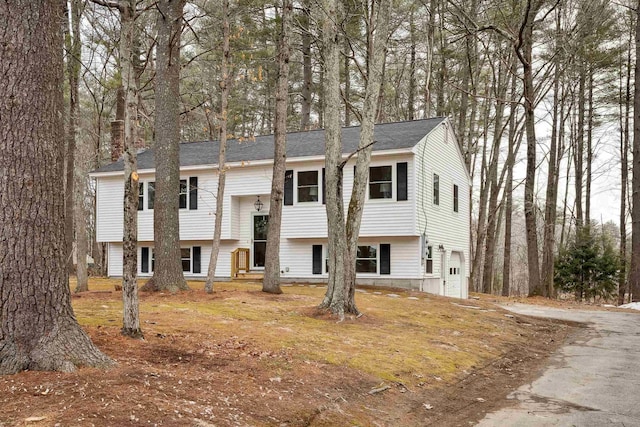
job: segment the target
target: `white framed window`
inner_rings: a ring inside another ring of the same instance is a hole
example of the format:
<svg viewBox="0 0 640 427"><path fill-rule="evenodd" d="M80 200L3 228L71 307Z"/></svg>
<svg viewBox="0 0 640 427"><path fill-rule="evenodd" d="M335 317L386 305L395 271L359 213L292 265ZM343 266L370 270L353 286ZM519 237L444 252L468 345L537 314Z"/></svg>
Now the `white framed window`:
<svg viewBox="0 0 640 427"><path fill-rule="evenodd" d="M378 249L377 245L365 245L361 246L359 245L357 249L356 260L356 273L378 273Z"/></svg>
<svg viewBox="0 0 640 427"><path fill-rule="evenodd" d="M425 271L428 275L433 273L433 247L431 246L427 246L427 252L425 262Z"/></svg>
<svg viewBox="0 0 640 427"><path fill-rule="evenodd" d="M191 253L192 255L191 247L187 247L185 248L181 248L180 250L181 256L181 260L182 268L183 272L191 272L192 270L192 260Z"/></svg>
<svg viewBox="0 0 640 427"><path fill-rule="evenodd" d="M453 184L453 210L454 212L458 212L459 208L459 204L458 185Z"/></svg>
<svg viewBox="0 0 640 427"><path fill-rule="evenodd" d="M393 168L390 164L386 166L373 166L369 168L369 199L391 199L393 196Z"/></svg>
<svg viewBox="0 0 640 427"><path fill-rule="evenodd" d="M142 210L144 209L144 189L145 183L143 182L139 182L138 195L138 206L137 210L141 211Z"/></svg>
<svg viewBox="0 0 640 427"><path fill-rule="evenodd" d="M319 174L317 170L312 171L297 171L297 200L299 203L308 202L318 202L319 198Z"/></svg>
<svg viewBox="0 0 640 427"><path fill-rule="evenodd" d="M188 193L187 179L182 179L180 180L179 191L179 208L182 209L186 209L187 207Z"/></svg>
<svg viewBox="0 0 640 427"><path fill-rule="evenodd" d="M155 196L155 182L152 181L147 183L147 209L149 210L153 210L154 208Z"/></svg>
<svg viewBox="0 0 640 427"><path fill-rule="evenodd" d="M435 205L439 205L440 194L439 189L439 185L440 181L439 179L439 175L434 173L433 176L433 204Z"/></svg>

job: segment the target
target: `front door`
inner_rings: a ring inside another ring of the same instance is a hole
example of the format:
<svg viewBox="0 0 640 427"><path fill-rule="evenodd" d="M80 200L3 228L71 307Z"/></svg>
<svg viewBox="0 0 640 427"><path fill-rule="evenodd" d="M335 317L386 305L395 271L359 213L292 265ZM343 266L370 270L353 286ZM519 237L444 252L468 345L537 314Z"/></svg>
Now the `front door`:
<svg viewBox="0 0 640 427"><path fill-rule="evenodd" d="M264 268L265 264L266 243L268 223L268 215L257 214L253 216L252 237L253 255L252 268Z"/></svg>

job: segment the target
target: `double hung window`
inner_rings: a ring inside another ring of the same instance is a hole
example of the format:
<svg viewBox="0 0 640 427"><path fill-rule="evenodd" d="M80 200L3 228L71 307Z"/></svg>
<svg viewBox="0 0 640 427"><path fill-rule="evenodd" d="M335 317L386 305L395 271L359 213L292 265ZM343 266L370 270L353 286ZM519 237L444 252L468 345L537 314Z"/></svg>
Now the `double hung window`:
<svg viewBox="0 0 640 427"><path fill-rule="evenodd" d="M300 171L297 175L297 182L298 202L317 202L319 199L319 192L318 171Z"/></svg>
<svg viewBox="0 0 640 427"><path fill-rule="evenodd" d="M384 166L370 167L369 172L369 199L390 199L393 197L392 188L392 166Z"/></svg>

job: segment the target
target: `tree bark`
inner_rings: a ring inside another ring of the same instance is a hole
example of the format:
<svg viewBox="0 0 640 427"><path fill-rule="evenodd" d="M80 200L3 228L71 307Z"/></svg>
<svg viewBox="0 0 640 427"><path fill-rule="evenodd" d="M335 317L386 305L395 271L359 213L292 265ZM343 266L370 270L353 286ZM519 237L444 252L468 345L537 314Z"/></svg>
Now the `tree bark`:
<svg viewBox="0 0 640 427"><path fill-rule="evenodd" d="M485 258L482 283L484 293L492 293L493 278L494 270L497 235L498 231L497 223L498 211L498 199L501 188L498 182L498 166L501 148L500 147L504 130L503 124L504 120L505 100L508 86L507 73L503 64L508 64L507 58L503 58L499 61L497 80L494 86L494 94L496 98L495 105L495 114L493 138L489 166L487 173L487 186L486 190L489 194L488 200L486 233L484 254Z"/></svg>
<svg viewBox="0 0 640 427"><path fill-rule="evenodd" d="M543 244L543 254L542 273L541 278L542 282L542 286L546 288L546 294L550 296L554 295L554 257L556 226L557 200L559 169L557 163L559 162L558 143L558 128L561 124L561 118L558 117L558 107L560 100L560 79L562 74L561 69L562 63L560 60L562 42L561 21L561 8L557 9L556 24L556 37L555 41L556 49L556 55L553 88L554 93L553 98L552 127L551 137L549 151L549 157L547 179Z"/></svg>
<svg viewBox="0 0 640 427"><path fill-rule="evenodd" d="M79 75L81 62L81 41L79 28L80 14L80 3L76 0L72 0L68 11L69 17L68 21L69 25L65 40L67 55L67 61L66 65L69 88L69 102L65 162L65 246L67 258L67 265L69 273L73 272L74 213L74 209L76 197L75 190L75 176L74 172L76 164L75 158L78 121L78 111Z"/></svg>
<svg viewBox="0 0 640 427"><path fill-rule="evenodd" d="M278 294L282 293L280 286L280 241L286 160L287 105L288 101L289 69L290 47L289 43L292 21L292 4L290 0L283 0L280 24L280 33L278 43L278 74L276 92L276 101L274 143L274 158L266 248L264 277L262 291L269 293Z"/></svg>
<svg viewBox="0 0 640 427"><path fill-rule="evenodd" d="M546 294L545 288L541 287L538 248L538 242L536 216L536 206L534 198L535 188L536 153L537 144L535 132L535 89L533 81L532 56L533 44L533 31L535 16L542 5L541 1L528 0L524 17L521 25L519 39L516 46L516 51L523 67L524 93L525 121L527 148L527 163L526 167L524 207L525 216L529 283L529 295L542 295Z"/></svg>
<svg viewBox="0 0 640 427"><path fill-rule="evenodd" d="M504 192L505 214L505 228L504 245L502 296L509 296L511 287L511 263L512 241L513 184L513 171L515 163L515 154L519 145L516 148L516 116L518 107L516 94L518 89L517 84L518 79L517 72L517 64L514 57L511 66L511 85L510 110L508 134L508 151L506 163L507 173Z"/></svg>
<svg viewBox="0 0 640 427"><path fill-rule="evenodd" d="M368 37L369 42L367 50L367 81L361 117L360 136L354 181L346 221L346 236L347 246L345 256L345 301L344 308L346 313L359 314L355 301L356 261L359 233L365 200L366 189L369 176L369 167L374 141L374 130L376 107L382 83L382 77L385 60L386 42L388 35L390 4L391 0L379 0L371 3L371 21L368 26L370 33Z"/></svg>
<svg viewBox="0 0 640 427"><path fill-rule="evenodd" d="M621 263L618 282L618 304L621 305L625 303L625 294L629 293L627 277L627 230L626 226L627 216L627 208L626 204L628 184L628 174L629 166L628 162L629 142L629 119L631 99L631 85L632 53L633 33L631 29L628 40L625 76L625 81L624 102L622 93L620 97L620 118L622 130L620 144L621 168L621 189L620 212L620 243L619 254Z"/></svg>
<svg viewBox="0 0 640 427"><path fill-rule="evenodd" d="M310 0L305 0L302 5L302 9L300 21L302 34L301 36L302 44L303 66L303 84L301 93L302 97L302 103L300 125L300 131L308 130L310 125L312 86L311 42L310 17L311 11Z"/></svg>
<svg viewBox="0 0 640 427"><path fill-rule="evenodd" d="M159 12L157 22L158 27L155 90L155 103L156 107L155 128L156 139L154 150L154 157L156 169L154 217L154 250L156 262L153 277L142 289L175 292L189 289L183 274L181 259L179 224L179 205L180 179L179 151L180 137L180 94L179 90L180 68L180 45L183 11L185 0L162 0L157 3Z"/></svg>
<svg viewBox="0 0 640 427"><path fill-rule="evenodd" d="M134 338L142 338L143 334L140 327L137 276L137 222L138 192L139 184L137 170L137 146L138 91L134 69L133 58L133 43L135 31L135 14L136 0L126 0L120 4L121 33L120 38L120 58L122 81L125 100L124 116L122 119L124 123L124 140L123 144L124 152L124 215L123 258L123 280L122 285L123 307L123 321L122 334Z"/></svg>
<svg viewBox="0 0 640 427"><path fill-rule="evenodd" d="M640 45L640 0L639 0L635 11L636 15L636 32L635 37L636 57L634 77L635 84L634 91L634 113L633 156L632 197L632 252L630 272L631 298L633 302L640 301L640 83Z"/></svg>
<svg viewBox="0 0 640 427"><path fill-rule="evenodd" d="M228 131L228 104L232 81L230 69L230 31L229 0L224 0L222 5L223 21L223 57L221 67L221 71L222 77L220 83L221 94L220 109L220 129L219 148L218 171L218 181L216 197L216 208L214 226L214 233L205 289L206 293L212 293L219 253L221 238L222 222L224 202L224 196L226 181L226 150Z"/></svg>
<svg viewBox="0 0 640 427"><path fill-rule="evenodd" d="M326 207L328 224L328 267L329 273L327 289L325 296L319 307L329 309L340 318L344 318L345 286L344 282L346 245L342 185L343 176L341 128L340 123L340 109L341 101L340 96L339 43L337 22L342 14L340 3L336 0L322 0L319 20L322 30L322 49L324 70L322 87L323 117L325 132Z"/></svg>
<svg viewBox="0 0 640 427"><path fill-rule="evenodd" d="M62 84L63 72L62 54L63 50L62 29L64 2L57 0L39 1L17 0L10 3L0 2L0 72L3 77L0 81L0 224L0 346L0 374L11 374L26 370L47 370L72 371L78 366L108 367L115 363L96 348L76 321L70 301L65 246L65 204L59 193L64 184L64 148Z"/></svg>

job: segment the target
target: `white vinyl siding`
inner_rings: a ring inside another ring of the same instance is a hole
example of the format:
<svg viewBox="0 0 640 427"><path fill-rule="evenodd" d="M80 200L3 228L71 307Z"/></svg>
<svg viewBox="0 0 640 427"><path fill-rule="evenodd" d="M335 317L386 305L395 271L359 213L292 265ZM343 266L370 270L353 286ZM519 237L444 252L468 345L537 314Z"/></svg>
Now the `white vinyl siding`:
<svg viewBox="0 0 640 427"><path fill-rule="evenodd" d="M433 249L433 277L444 278L448 270L448 263L451 251L460 251L464 257L462 261L465 266L461 273L468 278L470 268L469 245L470 240L469 207L469 178L455 138L448 134L452 132L446 125L441 124L414 148L415 158L416 182L418 183L416 197L416 231L421 235L425 230ZM433 206L433 174L439 175L439 206ZM453 192L454 184L458 186L458 213L454 212L454 201ZM444 256L445 271L441 271ZM441 244L445 251L438 249ZM424 264L422 270L426 272Z"/></svg>

